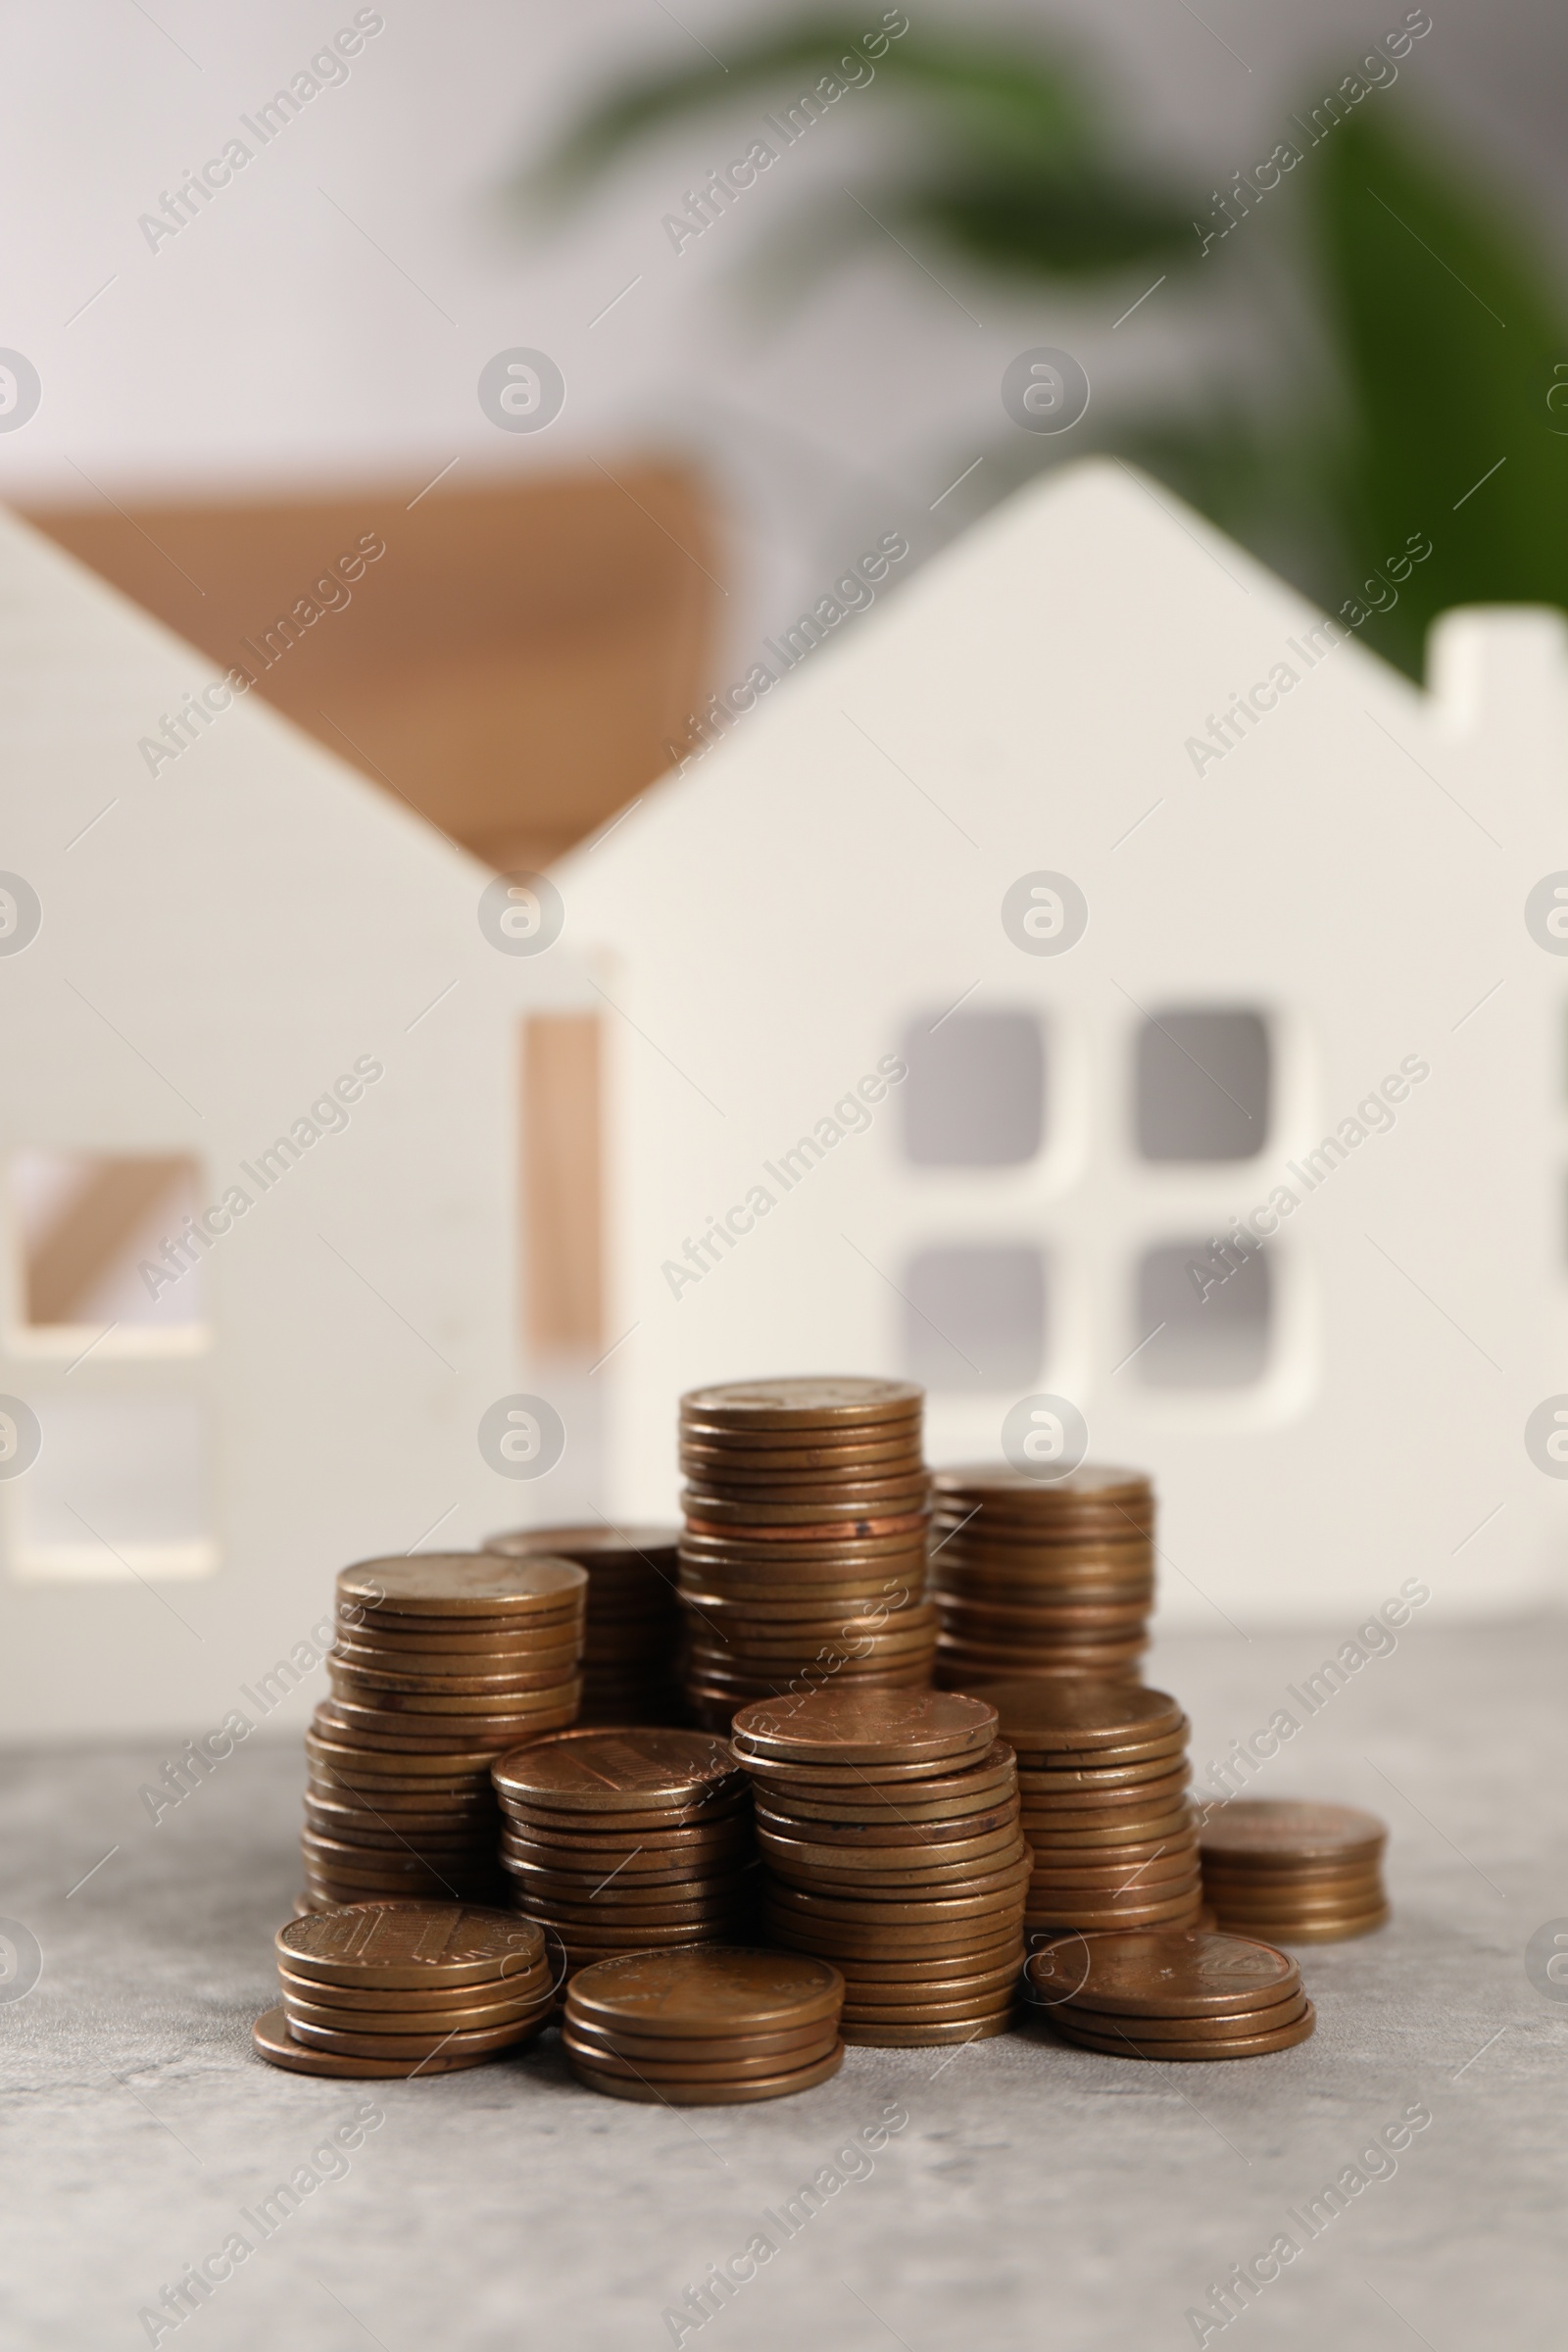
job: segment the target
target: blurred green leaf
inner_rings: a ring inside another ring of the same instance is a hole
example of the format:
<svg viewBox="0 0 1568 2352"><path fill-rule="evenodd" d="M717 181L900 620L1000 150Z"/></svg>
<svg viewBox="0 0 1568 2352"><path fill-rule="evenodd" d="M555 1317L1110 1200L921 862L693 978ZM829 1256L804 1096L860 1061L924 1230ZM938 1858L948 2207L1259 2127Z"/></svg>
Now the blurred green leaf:
<svg viewBox="0 0 1568 2352"><path fill-rule="evenodd" d="M875 81L937 101L943 140L998 162L1012 154L1038 168L1047 157L1065 165L1086 156L1097 141L1088 102L1071 77L1034 59L998 47L934 42L906 32L874 61L860 54L861 22L823 20L752 44L719 64L652 77L592 111L549 157L518 183L521 194L573 195L614 163L636 140L676 118L735 100L743 91L790 101L850 59L864 87Z"/></svg>
<svg viewBox="0 0 1568 2352"><path fill-rule="evenodd" d="M1501 220L1456 170L1451 155L1428 155L1368 111L1338 126L1314 158L1326 286L1352 397L1354 435L1339 495L1354 570L1347 594L1419 531L1431 538L1433 553L1401 586L1398 607L1362 632L1391 658L1415 670L1429 620L1447 606L1475 601L1568 601L1568 417L1546 407L1554 364L1568 361L1562 319L1517 227Z"/></svg>

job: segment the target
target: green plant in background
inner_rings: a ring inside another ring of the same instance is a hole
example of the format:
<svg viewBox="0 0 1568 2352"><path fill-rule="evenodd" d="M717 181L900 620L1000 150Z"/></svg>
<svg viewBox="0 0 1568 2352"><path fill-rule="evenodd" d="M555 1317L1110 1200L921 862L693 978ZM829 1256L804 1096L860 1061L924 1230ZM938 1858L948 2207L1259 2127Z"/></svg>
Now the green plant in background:
<svg viewBox="0 0 1568 2352"><path fill-rule="evenodd" d="M1271 204L1288 236L1266 234L1269 270L1292 272L1289 300L1271 311L1281 377L1302 379L1298 397L1227 395L1195 423L1190 399L1127 421L1103 444L1141 463L1335 612L1417 532L1433 551L1361 633L1415 675L1428 622L1446 606L1475 601L1568 602L1568 343L1551 284L1520 229L1453 168L1394 127L1374 85L1284 132L1298 155ZM796 270L830 268L861 233L938 238L974 268L1018 281L1119 293L1143 268L1192 285L1230 268L1250 240L1262 259L1245 189L1224 209L1153 182L1120 151L1072 69L1009 47L927 39L907 29L876 57L876 82L911 111L910 165L864 191L866 211L836 196L831 219L813 199L791 237ZM787 104L858 51L859 27L822 20L752 45L720 66L646 79L589 114L528 185L570 202L652 129L748 91ZM1298 363L1283 349L1290 308L1312 323L1310 357ZM1014 458L1014 470L1074 453L1034 447ZM1202 242L1232 219L1234 243Z"/></svg>

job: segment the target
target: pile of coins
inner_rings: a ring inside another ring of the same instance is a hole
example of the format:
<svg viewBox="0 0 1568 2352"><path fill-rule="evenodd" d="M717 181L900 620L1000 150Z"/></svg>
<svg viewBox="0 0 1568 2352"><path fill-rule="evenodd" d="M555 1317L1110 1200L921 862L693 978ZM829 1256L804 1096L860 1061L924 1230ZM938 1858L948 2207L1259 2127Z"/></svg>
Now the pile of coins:
<svg viewBox="0 0 1568 2352"><path fill-rule="evenodd" d="M687 1615L686 1693L698 1722L727 1732L736 1706L831 1680L879 1689L930 1686L937 1621L924 1596L930 1488L922 1457L922 1391L912 1384L865 1379L813 1378L729 1384L691 1392L680 1399L680 1442L685 1528L680 1541L680 1589Z"/></svg>
<svg viewBox="0 0 1568 2352"><path fill-rule="evenodd" d="M684 1622L677 1592L677 1532L667 1527L615 1527L604 1523L520 1530L487 1539L486 1549L512 1557L554 1556L577 1562L588 1575L582 1694L577 1720L581 1724L672 1724L685 1720L678 1662Z"/></svg>
<svg viewBox="0 0 1568 2352"><path fill-rule="evenodd" d="M741 1947L625 1954L585 1970L572 1979L566 1992L564 2043L574 2074L588 2086L624 2099L681 2105L749 2103L813 2087L837 2073L844 2056L837 2025L846 1987L836 1969L808 1957Z"/></svg>
<svg viewBox="0 0 1568 2352"><path fill-rule="evenodd" d="M306 1905L313 1910L387 1896L505 1903L505 1882L496 1852L500 1822L489 1770L497 1754L575 1720L586 1576L575 1564L552 1558L505 1559L483 1552L375 1558L339 1574L338 1636L328 1665L333 1696L318 1705L307 1743L309 1770L303 1839Z"/></svg>
<svg viewBox="0 0 1568 2352"><path fill-rule="evenodd" d="M1381 1869L1388 1829L1378 1818L1356 1808L1300 1801L1237 1799L1208 1813L1200 1835L1203 1891L1222 1929L1285 1943L1326 1942L1359 1936L1383 1926L1390 1916Z"/></svg>
<svg viewBox="0 0 1568 2352"><path fill-rule="evenodd" d="M1148 1645L1148 1619L1153 1604L1153 1493L1143 1473L1086 1465L1050 1483L1000 1463L940 1470L934 1477L933 1596L942 1622L935 1680L943 1688L972 1690L994 1680L1034 1675L1133 1676Z"/></svg>
<svg viewBox="0 0 1568 2352"><path fill-rule="evenodd" d="M1062 1939L1033 1954L1028 1966L1029 1993L1059 2037L1078 2046L1117 2056L1202 2062L1270 2054L1305 2040L1314 2030L1315 2014L1294 1961L1268 1944L1224 1934L1161 1931Z"/></svg>
<svg viewBox="0 0 1568 2352"><path fill-rule="evenodd" d="M1019 1828L1016 1774L1011 1751L996 1741L997 1710L980 1698L930 1691L859 1690L837 1686L794 1699L750 1704L736 1716L733 1747L752 1779L765 1881L764 1919L772 1942L831 1961L848 1982L842 2033L846 2041L883 2046L967 2040L1000 2034L1009 2025L1023 1955L1024 1903L1032 1857Z"/></svg>
<svg viewBox="0 0 1568 2352"><path fill-rule="evenodd" d="M570 1972L627 1951L743 1939L754 1928L759 1880L747 1784L725 1741L709 1734L671 1729L576 1730L512 1752L495 1764L492 1778L505 1818L500 1856L512 1882L514 1905L548 1930L552 1950Z"/></svg>
<svg viewBox="0 0 1568 2352"><path fill-rule="evenodd" d="M392 1900L325 1910L289 1922L275 1938L282 2003L261 2016L253 2030L253 2045L262 2057L289 2071L338 2077L405 2077L466 2069L533 2041L553 2012L554 1988L541 1931L506 1913L446 1903Z"/></svg>
<svg viewBox="0 0 1568 2352"><path fill-rule="evenodd" d="M987 1685L983 1694L998 1712L1000 1736L1016 1754L1022 1829L1035 1856L1025 1914L1030 1932L1074 1928L1091 1935L1136 1928L1190 1928L1199 1921L1201 1902L1197 1816L1189 1799L1188 1721L1173 1697L1138 1685L1073 1676Z"/></svg>

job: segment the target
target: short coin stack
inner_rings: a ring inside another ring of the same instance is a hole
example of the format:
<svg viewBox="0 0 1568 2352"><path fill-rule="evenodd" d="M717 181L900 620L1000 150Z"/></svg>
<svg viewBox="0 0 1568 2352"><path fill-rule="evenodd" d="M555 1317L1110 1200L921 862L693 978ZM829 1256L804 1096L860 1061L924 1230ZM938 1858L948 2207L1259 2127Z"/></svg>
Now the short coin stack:
<svg viewBox="0 0 1568 2352"><path fill-rule="evenodd" d="M1062 1939L1033 1954L1027 1971L1031 1997L1058 2036L1079 2046L1117 2056L1192 2062L1267 2055L1304 2041L1313 2032L1316 2017L1294 1961L1265 1943L1224 1934L1165 1931Z"/></svg>
<svg viewBox="0 0 1568 2352"><path fill-rule="evenodd" d="M604 1523L520 1530L489 1539L485 1548L513 1557L550 1555L574 1561L588 1573L582 1699L577 1720L583 1724L677 1723L684 1720L679 1666L683 1620L677 1590L677 1531L663 1527L614 1527Z"/></svg>
<svg viewBox="0 0 1568 2352"><path fill-rule="evenodd" d="M340 2077L402 2077L466 2069L534 2040L553 2011L554 1989L541 1932L510 1914L453 1904L392 1900L322 1911L289 1922L275 1937L283 2003L257 2020L252 2041L260 2056L290 2071Z"/></svg>
<svg viewBox="0 0 1568 2352"><path fill-rule="evenodd" d="M1133 1676L1148 1644L1147 1621L1153 1602L1153 1495L1150 1480L1140 1472L1086 1466L1050 1483L999 1462L940 1470L934 1477L933 1595L942 1624L935 1679L945 1689L975 1689L992 1680L1031 1675Z"/></svg>
<svg viewBox="0 0 1568 2352"><path fill-rule="evenodd" d="M844 2060L838 2026L845 1985L836 1969L809 1957L737 1947L628 1954L586 1969L572 1979L566 1993L564 2042L572 2071L589 2087L630 2100L681 2105L749 2103L809 2088L835 2075Z"/></svg>
<svg viewBox="0 0 1568 2352"><path fill-rule="evenodd" d="M339 1634L328 1663L333 1696L318 1705L307 1744L309 1771L303 1841L307 1905L317 1909L385 1896L505 1901L505 1883L497 1856L499 1818L489 1775L494 1756L575 1719L586 1574L564 1560L453 1553L377 1558L342 1572L337 1581Z"/></svg>
<svg viewBox="0 0 1568 2352"><path fill-rule="evenodd" d="M1174 1698L1135 1684L1052 1677L985 1686L984 1695L998 1711L1001 1737L1016 1753L1022 1829L1035 1856L1026 1913L1030 1932L1073 1928L1095 1935L1121 1929L1193 1926L1201 1905L1196 1815L1189 1799L1188 1721Z"/></svg>
<svg viewBox="0 0 1568 2352"><path fill-rule="evenodd" d="M731 1384L690 1392L681 1400L680 1441L686 1525L680 1544L680 1588L687 1614L686 1690L699 1722L724 1732L740 1704L829 1679L876 1688L929 1687L937 1622L924 1596L930 1488L922 1457L922 1391L912 1384L869 1379L794 1378Z"/></svg>
<svg viewBox="0 0 1568 2352"><path fill-rule="evenodd" d="M741 1940L754 1930L759 1887L749 1790L725 1740L709 1734L657 1727L577 1730L512 1752L495 1764L493 1779L506 1821L501 1849L515 1906L546 1929L559 1963L571 1972L626 1950Z"/></svg>
<svg viewBox="0 0 1568 2352"><path fill-rule="evenodd" d="M1023 1957L1023 1914L1031 1857L1019 1829L1015 1769L1010 1751L996 1742L997 1711L982 1699L928 1691L864 1691L838 1687L792 1699L751 1704L736 1717L733 1746L753 1781L766 1883L764 1918L771 1941L832 1961L847 1979L844 2040L883 2046L959 2041L1000 2034L1008 2026Z"/></svg>
<svg viewBox="0 0 1568 2352"><path fill-rule="evenodd" d="M1239 1799L1211 1811L1200 1835L1204 1894L1222 1929L1285 1943L1322 1942L1351 1938L1382 1927L1390 1916L1381 1868L1388 1829L1378 1818L1356 1808L1300 1801Z"/></svg>

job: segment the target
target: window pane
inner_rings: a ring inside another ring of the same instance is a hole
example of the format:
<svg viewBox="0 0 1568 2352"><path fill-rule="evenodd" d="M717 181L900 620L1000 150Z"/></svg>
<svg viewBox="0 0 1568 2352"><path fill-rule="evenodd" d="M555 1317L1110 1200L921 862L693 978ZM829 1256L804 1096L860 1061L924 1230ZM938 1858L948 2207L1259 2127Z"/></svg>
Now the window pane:
<svg viewBox="0 0 1568 2352"><path fill-rule="evenodd" d="M1150 1161L1210 1162L1250 1158L1263 1150L1268 1134L1271 1087L1269 1036L1263 1019L1256 1011L1179 1007L1159 1010L1141 1029L1137 1050L1136 1121L1139 1152Z"/></svg>
<svg viewBox="0 0 1568 2352"><path fill-rule="evenodd" d="M906 1264L901 1288L905 1295L903 1356L906 1374L934 1390L983 1392L1027 1389L1040 1374L1046 1345L1046 1284L1042 1252L1029 1245L970 1245L936 1248L919 1253Z"/></svg>
<svg viewBox="0 0 1568 2352"><path fill-rule="evenodd" d="M1137 1340L1147 1340L1129 1366L1150 1387L1222 1390L1248 1385L1261 1378L1267 1366L1272 1313L1272 1269L1266 1252L1255 1250L1245 1258L1232 1247L1220 1257L1206 1240L1161 1245L1145 1254L1137 1276Z"/></svg>
<svg viewBox="0 0 1568 2352"><path fill-rule="evenodd" d="M901 1049L909 1073L901 1091L905 1157L915 1166L944 1167L1015 1165L1032 1159L1041 1149L1046 1125L1046 1054L1040 1020L1029 1010L960 1010L945 1016L940 1005L908 1023Z"/></svg>
<svg viewBox="0 0 1568 2352"><path fill-rule="evenodd" d="M201 1251L192 1245L183 1249L189 1266L151 1283L138 1269L143 1261L161 1260L166 1244L179 1237L181 1224L207 1204L198 1199L196 1164L178 1156L112 1156L81 1152L27 1149L12 1154L9 1169L10 1205L23 1262L22 1313L27 1326L189 1325L203 1320Z"/></svg>

